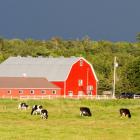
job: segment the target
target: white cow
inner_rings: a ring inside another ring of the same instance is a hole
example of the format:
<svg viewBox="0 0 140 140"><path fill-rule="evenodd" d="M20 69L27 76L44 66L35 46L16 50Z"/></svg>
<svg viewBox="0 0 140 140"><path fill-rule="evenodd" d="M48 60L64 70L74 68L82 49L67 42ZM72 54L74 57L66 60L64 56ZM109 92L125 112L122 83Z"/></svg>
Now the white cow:
<svg viewBox="0 0 140 140"><path fill-rule="evenodd" d="M48 117L48 111L45 109L41 109L41 118L43 119L47 119Z"/></svg>
<svg viewBox="0 0 140 140"><path fill-rule="evenodd" d="M18 109L23 110L25 110L30 106L28 105L27 104L23 102L24 103L21 103L18 105Z"/></svg>
<svg viewBox="0 0 140 140"><path fill-rule="evenodd" d="M37 115L41 114L41 110L43 109L42 105L34 105L32 108L31 115Z"/></svg>

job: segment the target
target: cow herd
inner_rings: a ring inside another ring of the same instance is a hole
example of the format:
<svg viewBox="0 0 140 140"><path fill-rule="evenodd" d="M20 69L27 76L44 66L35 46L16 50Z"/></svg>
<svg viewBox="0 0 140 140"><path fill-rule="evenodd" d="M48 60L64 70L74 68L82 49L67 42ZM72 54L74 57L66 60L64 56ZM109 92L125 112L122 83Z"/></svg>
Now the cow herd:
<svg viewBox="0 0 140 140"><path fill-rule="evenodd" d="M90 109L86 107L80 107L80 116L92 116ZM125 108L122 108L119 110L121 118L123 116L128 116L126 117L131 118L131 114L129 109Z"/></svg>
<svg viewBox="0 0 140 140"><path fill-rule="evenodd" d="M45 108L44 110L42 105L34 105L33 107L32 105L31 115L40 115L42 119L47 119L48 117L48 112ZM21 103L18 105L18 109L23 110L27 110L29 106L30 105L28 105L25 103Z"/></svg>
<svg viewBox="0 0 140 140"><path fill-rule="evenodd" d="M47 109L43 109L43 106L41 105L34 105L32 106L31 115L41 115L39 116L43 119L47 119L48 117L48 113ZM92 114L89 108L87 107L80 107L80 116L88 116L88 117L92 116ZM131 118L131 114L129 109L125 108L122 108L119 110L121 118L123 116L128 116L126 117ZM22 104L21 102L18 106L18 109L23 110L27 110L29 108L29 104L28 106L27 104L23 102Z"/></svg>

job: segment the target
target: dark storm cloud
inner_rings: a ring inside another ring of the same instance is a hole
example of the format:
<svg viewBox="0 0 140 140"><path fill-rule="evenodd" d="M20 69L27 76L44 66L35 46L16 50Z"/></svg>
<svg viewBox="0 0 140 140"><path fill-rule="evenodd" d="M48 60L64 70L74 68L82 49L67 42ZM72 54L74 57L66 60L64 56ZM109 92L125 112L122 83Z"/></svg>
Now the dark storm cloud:
<svg viewBox="0 0 140 140"><path fill-rule="evenodd" d="M24 38L44 39L48 39L54 37L52 36L57 36L61 37L65 39L71 39L82 38L88 35L91 38L95 40L127 41L135 41L136 32L140 32L140 7L139 9L140 1L138 0L0 0L0 36L8 38L19 38L26 39Z"/></svg>

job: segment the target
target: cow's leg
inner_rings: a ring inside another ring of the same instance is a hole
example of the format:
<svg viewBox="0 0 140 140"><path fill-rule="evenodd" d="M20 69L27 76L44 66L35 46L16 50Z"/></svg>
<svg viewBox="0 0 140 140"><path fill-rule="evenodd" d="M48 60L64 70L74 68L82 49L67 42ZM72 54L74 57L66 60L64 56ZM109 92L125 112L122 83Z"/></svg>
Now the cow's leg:
<svg viewBox="0 0 140 140"><path fill-rule="evenodd" d="M44 116L44 113L41 112L41 117L43 120Z"/></svg>
<svg viewBox="0 0 140 140"><path fill-rule="evenodd" d="M80 116L83 116L83 114L80 110Z"/></svg>
<svg viewBox="0 0 140 140"><path fill-rule="evenodd" d="M22 110L21 109L21 105L19 103L18 109Z"/></svg>

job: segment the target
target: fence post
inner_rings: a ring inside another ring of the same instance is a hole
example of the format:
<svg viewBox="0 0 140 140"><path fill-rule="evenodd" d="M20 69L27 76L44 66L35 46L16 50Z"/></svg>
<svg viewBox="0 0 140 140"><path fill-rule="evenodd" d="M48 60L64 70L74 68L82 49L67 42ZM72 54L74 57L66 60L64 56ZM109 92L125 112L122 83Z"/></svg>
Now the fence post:
<svg viewBox="0 0 140 140"><path fill-rule="evenodd" d="M49 101L50 99L50 94L49 96Z"/></svg>

